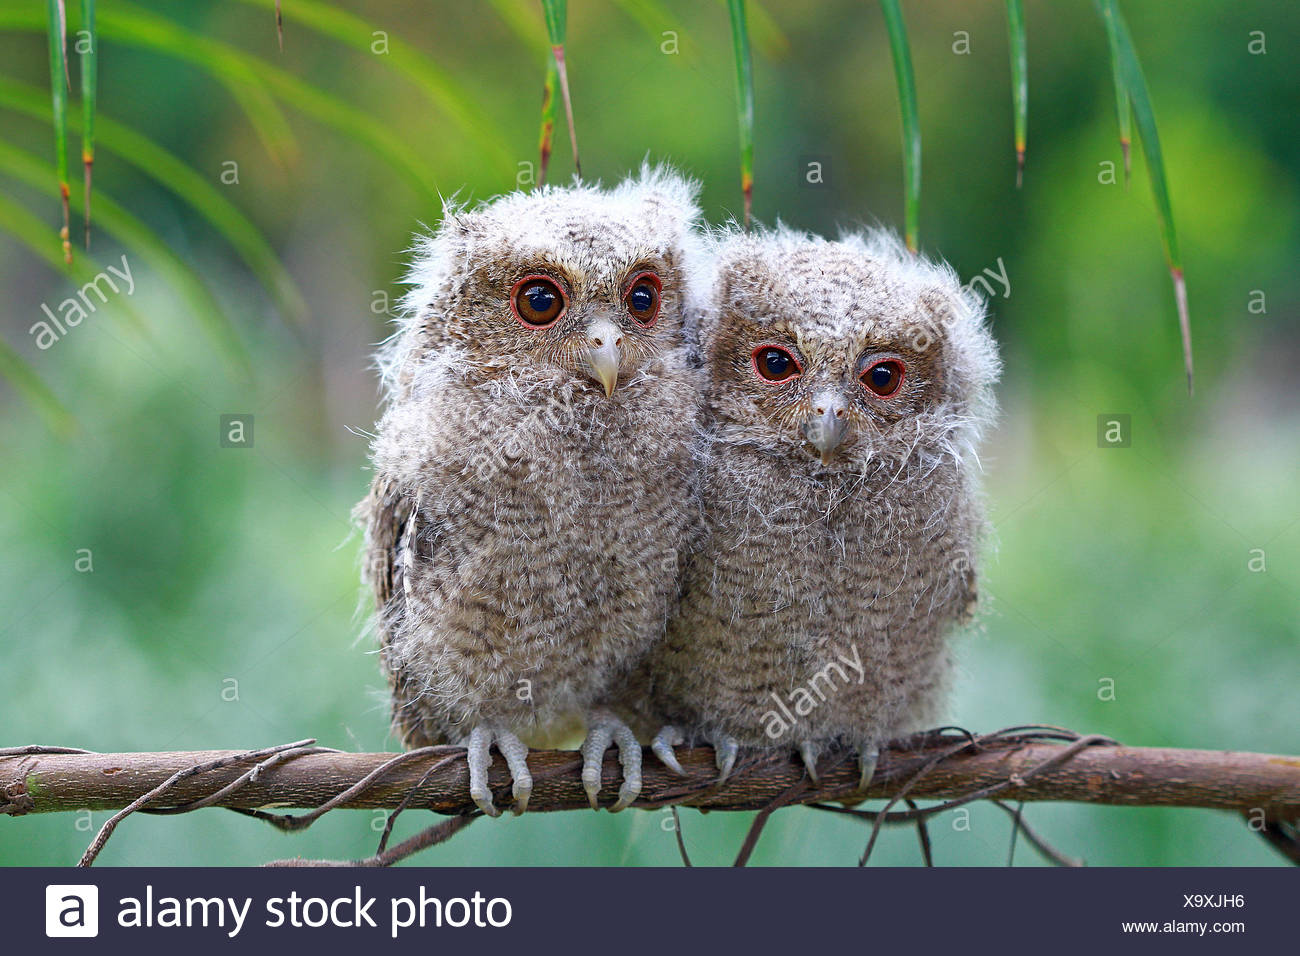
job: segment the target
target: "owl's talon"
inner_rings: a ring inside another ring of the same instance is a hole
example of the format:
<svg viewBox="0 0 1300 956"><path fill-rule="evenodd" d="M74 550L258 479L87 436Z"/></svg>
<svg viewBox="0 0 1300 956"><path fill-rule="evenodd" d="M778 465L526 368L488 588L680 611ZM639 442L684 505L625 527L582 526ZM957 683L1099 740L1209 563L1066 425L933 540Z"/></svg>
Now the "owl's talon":
<svg viewBox="0 0 1300 956"><path fill-rule="evenodd" d="M582 782L592 810L599 810L598 796L601 786L603 755L612 741L613 733L611 728L602 723L593 723L580 749L583 761Z"/></svg>
<svg viewBox="0 0 1300 956"><path fill-rule="evenodd" d="M738 743L734 738L727 735L720 735L714 742L716 766L720 772L717 783L721 784L726 781L733 769L736 761L739 747Z"/></svg>
<svg viewBox="0 0 1300 956"><path fill-rule="evenodd" d="M685 743L685 737L679 729L671 725L666 725L656 734L651 743L651 750L668 769L679 776L687 776L685 772L675 755L674 747Z"/></svg>
<svg viewBox="0 0 1300 956"><path fill-rule="evenodd" d="M493 796L487 782L491 759L490 750L492 738L491 729L485 725L478 725L473 728L465 744L467 751L466 756L470 780L470 795L474 802L484 814L493 817L499 816L500 812L493 804Z"/></svg>
<svg viewBox="0 0 1300 956"><path fill-rule="evenodd" d="M512 794L516 800L512 811L517 815L526 810L531 794L533 782L527 763L528 747L513 733L489 724L479 724L473 728L466 742L467 762L470 778L470 796L483 813L492 817L501 816L501 811L495 807L491 790L488 784L488 772L491 762L491 748L494 743L506 761L512 777Z"/></svg>
<svg viewBox="0 0 1300 956"><path fill-rule="evenodd" d="M508 731L497 730L495 735L497 748L506 761L512 777L512 795L515 801L512 811L516 816L526 811L532 793L533 779L527 765L528 747L516 736Z"/></svg>
<svg viewBox="0 0 1300 956"><path fill-rule="evenodd" d="M870 741L861 743L858 748L860 765L860 783L859 790L865 792L871 784L879 758L879 747Z"/></svg>
<svg viewBox="0 0 1300 956"><path fill-rule="evenodd" d="M798 747L799 753L809 777L815 786L820 783L817 767L818 748L811 739L800 742Z"/></svg>
<svg viewBox="0 0 1300 956"><path fill-rule="evenodd" d="M581 748L583 761L582 780L589 802L593 809L599 809L598 795L601 788L604 752L612 745L617 745L623 778L616 801L610 808L611 813L621 811L635 801L642 789L642 761L641 746L635 735L627 725L607 711L595 711L590 715L588 734Z"/></svg>

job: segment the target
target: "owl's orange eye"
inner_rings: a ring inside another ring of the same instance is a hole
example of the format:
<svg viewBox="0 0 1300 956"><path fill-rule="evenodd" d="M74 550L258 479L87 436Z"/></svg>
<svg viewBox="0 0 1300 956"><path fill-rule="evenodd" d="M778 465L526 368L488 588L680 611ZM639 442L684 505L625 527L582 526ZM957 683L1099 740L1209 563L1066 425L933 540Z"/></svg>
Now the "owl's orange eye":
<svg viewBox="0 0 1300 956"><path fill-rule="evenodd" d="M630 315L642 326L649 327L656 321L660 307L661 282L657 275L647 271L639 274L633 279L624 298L624 302Z"/></svg>
<svg viewBox="0 0 1300 956"><path fill-rule="evenodd" d="M860 379L865 387L880 398L888 398L897 393L905 376L905 366L900 360L890 358L871 363L861 374Z"/></svg>
<svg viewBox="0 0 1300 956"><path fill-rule="evenodd" d="M802 372L797 359L788 351L777 346L765 345L755 349L752 355L753 368L760 378L770 383L777 384L792 380Z"/></svg>
<svg viewBox="0 0 1300 956"><path fill-rule="evenodd" d="M553 280L539 275L529 275L519 280L512 289L511 300L511 309L520 322L530 328L545 328L555 323L563 313L567 304L562 290Z"/></svg>

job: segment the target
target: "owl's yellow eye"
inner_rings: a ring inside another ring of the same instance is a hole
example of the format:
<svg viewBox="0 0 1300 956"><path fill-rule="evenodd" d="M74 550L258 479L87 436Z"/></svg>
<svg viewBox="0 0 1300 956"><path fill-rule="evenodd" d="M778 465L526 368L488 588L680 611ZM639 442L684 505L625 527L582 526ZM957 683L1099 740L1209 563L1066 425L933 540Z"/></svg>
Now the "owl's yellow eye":
<svg viewBox="0 0 1300 956"><path fill-rule="evenodd" d="M860 379L867 389L880 398L888 398L897 393L905 376L905 367L902 361L890 358L870 363L861 374Z"/></svg>
<svg viewBox="0 0 1300 956"><path fill-rule="evenodd" d="M797 377L802 371L796 359L788 350L775 346L765 345L757 348L752 354L752 365L757 375L766 382L777 384L789 381Z"/></svg>
<svg viewBox="0 0 1300 956"><path fill-rule="evenodd" d="M637 274L632 281L624 298L624 302L630 315L641 325L648 328L656 321L660 307L661 282L657 275L648 271Z"/></svg>
<svg viewBox="0 0 1300 956"><path fill-rule="evenodd" d="M563 313L567 304L563 291L553 280L541 275L529 275L519 280L512 289L511 300L511 309L518 320L527 327L537 329L548 327L556 322Z"/></svg>

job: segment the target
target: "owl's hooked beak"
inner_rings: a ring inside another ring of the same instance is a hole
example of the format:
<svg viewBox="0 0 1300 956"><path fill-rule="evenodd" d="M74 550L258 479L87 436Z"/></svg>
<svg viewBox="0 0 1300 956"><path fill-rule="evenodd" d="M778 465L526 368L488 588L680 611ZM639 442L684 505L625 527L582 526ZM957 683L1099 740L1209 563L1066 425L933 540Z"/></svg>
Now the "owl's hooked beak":
<svg viewBox="0 0 1300 956"><path fill-rule="evenodd" d="M609 319L596 319L589 324L586 331L588 349L584 354L584 360L594 379L602 385L608 397L612 397L616 387L621 366L623 334L621 329Z"/></svg>
<svg viewBox="0 0 1300 956"><path fill-rule="evenodd" d="M848 403L842 396L828 391L817 392L813 399L813 411L802 427L803 436L820 452L822 464L829 464L834 451L842 442L848 430Z"/></svg>

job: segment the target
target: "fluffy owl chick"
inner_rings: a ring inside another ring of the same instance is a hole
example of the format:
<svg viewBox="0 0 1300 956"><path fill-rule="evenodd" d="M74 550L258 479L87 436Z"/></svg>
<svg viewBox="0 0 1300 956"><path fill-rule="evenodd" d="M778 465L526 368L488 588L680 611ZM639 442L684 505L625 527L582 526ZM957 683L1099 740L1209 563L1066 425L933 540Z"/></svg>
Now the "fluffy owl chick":
<svg viewBox="0 0 1300 956"><path fill-rule="evenodd" d="M382 662L392 689L394 727L408 747L447 743L467 746L471 794L484 813L496 815L487 781L491 745L503 754L511 771L516 812L524 811L531 791L526 746L552 745L586 725L583 780L595 808L604 751L617 744L624 778L614 809L622 809L640 793L641 752L633 733L605 707L610 688L661 635L677 586L679 552L690 515L691 446L699 398L699 376L686 361L683 334L696 187L668 171L648 169L611 191L584 185L509 194L474 209L449 208L438 231L419 245L400 328L380 354L387 404L372 445L374 481L356 514L365 531L364 578L375 592Z"/></svg>
<svg viewBox="0 0 1300 956"><path fill-rule="evenodd" d="M646 665L655 710L671 724L655 740L655 750L672 766L671 746L692 735L714 743L723 777L731 770L739 747L797 747L814 780L818 755L833 744L857 749L866 788L881 743L932 725L943 705L949 668L948 632L971 614L976 595L975 555L983 525L976 484L976 445L995 408L991 391L1000 367L980 301L962 289L953 270L911 255L883 231L847 236L836 243L780 229L751 235L726 233L716 238L714 274L698 329L706 376L703 545L685 566L681 606Z"/></svg>

